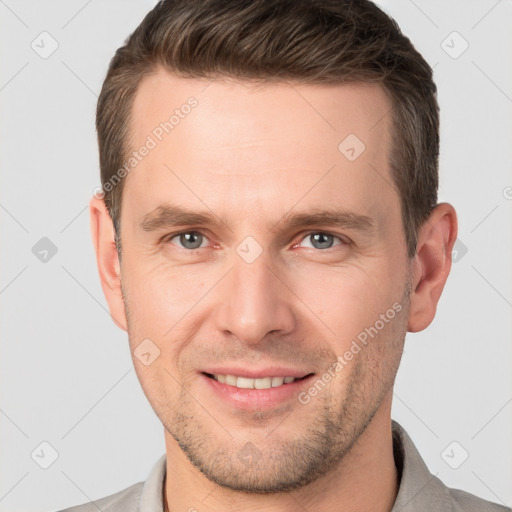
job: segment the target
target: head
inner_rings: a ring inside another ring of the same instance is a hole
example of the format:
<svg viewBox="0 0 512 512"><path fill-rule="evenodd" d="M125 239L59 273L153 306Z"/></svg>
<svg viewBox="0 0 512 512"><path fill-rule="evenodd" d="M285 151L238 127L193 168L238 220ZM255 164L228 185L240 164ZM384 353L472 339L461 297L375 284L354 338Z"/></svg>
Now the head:
<svg viewBox="0 0 512 512"><path fill-rule="evenodd" d="M91 220L102 284L114 321L128 332L135 368L148 399L166 429L167 442L178 445L196 468L221 486L251 492L281 492L310 483L341 463L376 416L389 416L393 384L407 331L423 330L431 321L450 268L450 253L456 236L455 212L448 204L437 205L439 132L438 107L431 69L394 22L370 1L273 1L261 2L177 0L159 2L112 59L98 103L97 123L103 196L91 199ZM225 398L210 375L266 369L280 377L284 367L303 379L292 384L292 396L256 407ZM251 465L244 459L249 450Z"/></svg>

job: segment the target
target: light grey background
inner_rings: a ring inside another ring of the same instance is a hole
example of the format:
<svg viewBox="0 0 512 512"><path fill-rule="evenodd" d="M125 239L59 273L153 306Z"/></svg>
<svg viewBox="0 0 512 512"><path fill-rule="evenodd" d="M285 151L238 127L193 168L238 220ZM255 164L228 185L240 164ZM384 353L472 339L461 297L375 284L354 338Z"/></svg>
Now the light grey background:
<svg viewBox="0 0 512 512"><path fill-rule="evenodd" d="M111 322L99 282L90 236L87 203L100 178L94 127L94 107L110 58L155 2L118 0L63 0L55 1L0 0L1 44L0 94L1 166L0 222L2 231L0 297L2 312L0 358L1 422L0 511L50 511L108 495L145 478L164 447L162 427L144 397L134 373L125 334ZM409 335L396 386L393 415L410 433L432 472L449 485L512 506L511 260L512 145L512 1L383 0L378 3L392 15L435 70L441 108L442 130L440 200L451 202L458 209L460 226L457 256L434 322L424 333ZM31 249L44 237L48 237L59 251L42 263ZM59 46L47 59L39 55L52 49L53 39ZM59 456L46 470L39 466L51 463L54 449Z"/></svg>

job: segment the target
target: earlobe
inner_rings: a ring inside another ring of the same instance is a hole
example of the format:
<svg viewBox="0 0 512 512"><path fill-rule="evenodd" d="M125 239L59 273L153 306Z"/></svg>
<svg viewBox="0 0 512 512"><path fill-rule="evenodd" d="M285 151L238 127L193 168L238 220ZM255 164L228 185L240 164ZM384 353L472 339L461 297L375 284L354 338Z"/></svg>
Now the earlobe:
<svg viewBox="0 0 512 512"><path fill-rule="evenodd" d="M449 274L451 267L453 247L457 236L457 222L456 213L453 207L446 203L441 203L434 208L429 217L419 230L417 248L413 263L408 330L412 332L417 332L426 328L433 321L436 311L436 307Z"/></svg>
<svg viewBox="0 0 512 512"><path fill-rule="evenodd" d="M102 289L107 301L112 319L118 327L126 331L127 325L123 298L121 288L121 270L115 242L115 234L112 221L105 204L103 200L93 196L90 201L89 207L91 232Z"/></svg>

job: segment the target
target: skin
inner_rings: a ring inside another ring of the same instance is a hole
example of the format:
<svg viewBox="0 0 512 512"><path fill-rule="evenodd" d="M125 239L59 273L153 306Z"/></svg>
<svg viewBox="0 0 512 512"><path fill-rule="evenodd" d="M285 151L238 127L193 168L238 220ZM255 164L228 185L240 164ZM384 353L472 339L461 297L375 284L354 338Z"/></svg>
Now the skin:
<svg viewBox="0 0 512 512"><path fill-rule="evenodd" d="M353 84L318 86L283 83L259 85L222 79L212 81L180 78L161 70L142 81L133 106L132 131L133 149L140 147L152 131L193 95L199 103L126 177L121 214L122 259L116 252L111 219L102 200L94 197L90 204L91 226L102 285L114 322L128 333L132 353L148 337L161 353L148 367L134 356L134 366L146 396L164 426L167 460L165 494L169 510L283 511L336 509L390 511L400 485L393 457L390 415L393 385L407 331L420 331L430 324L449 271L457 228L455 211L449 204L439 204L419 231L416 257L408 258L397 192L393 186L388 164L390 145L390 101L378 84ZM321 378L359 335L396 304L402 309L305 405L294 397L271 409L245 411L230 405L210 390L200 372L212 364L260 368L274 364L296 367ZM220 224L164 226L155 231L143 231L140 221L164 202L197 212L213 212ZM334 224L288 226L285 215L337 208L369 219L368 228ZM351 163L337 148L348 134L356 134L367 149ZM263 252L249 264L235 250L248 235L256 240ZM176 232L202 233L201 247L193 250ZM249 441L255 456L250 464L240 456ZM310 235L327 233L326 245L318 246Z"/></svg>

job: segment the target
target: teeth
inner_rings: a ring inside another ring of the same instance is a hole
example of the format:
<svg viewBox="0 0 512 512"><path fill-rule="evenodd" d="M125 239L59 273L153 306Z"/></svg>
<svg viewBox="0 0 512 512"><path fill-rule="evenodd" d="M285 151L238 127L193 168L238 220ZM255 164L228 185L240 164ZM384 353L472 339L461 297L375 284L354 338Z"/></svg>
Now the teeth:
<svg viewBox="0 0 512 512"><path fill-rule="evenodd" d="M237 377L236 377L232 375L226 375L225 378L225 383L232 386L236 386L237 384Z"/></svg>
<svg viewBox="0 0 512 512"><path fill-rule="evenodd" d="M272 377L272 387L276 387L282 385L284 382L284 378L282 377Z"/></svg>
<svg viewBox="0 0 512 512"><path fill-rule="evenodd" d="M232 375L223 375L219 374L217 375L213 375L213 378L218 381L229 385L244 389L268 389L290 383L296 380L294 377L268 377L252 379L252 378L239 377Z"/></svg>

